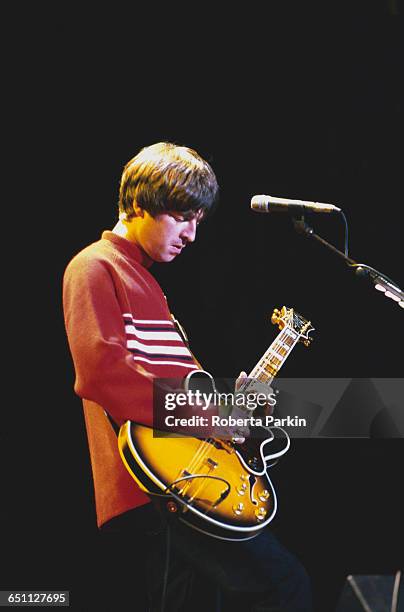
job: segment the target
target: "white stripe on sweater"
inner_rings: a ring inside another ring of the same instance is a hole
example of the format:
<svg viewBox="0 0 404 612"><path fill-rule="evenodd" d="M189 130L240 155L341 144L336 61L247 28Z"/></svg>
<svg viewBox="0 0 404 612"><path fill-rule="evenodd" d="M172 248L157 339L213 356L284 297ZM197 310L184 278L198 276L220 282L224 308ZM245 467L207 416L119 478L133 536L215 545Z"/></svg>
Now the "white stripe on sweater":
<svg viewBox="0 0 404 612"><path fill-rule="evenodd" d="M134 334L139 338L145 340L171 340L183 342L178 333L174 331L142 331L138 330L135 326L131 325L125 325L125 331L129 334Z"/></svg>
<svg viewBox="0 0 404 612"><path fill-rule="evenodd" d="M150 360L144 357L137 355L133 355L134 360L138 360L146 362L150 364L163 365L172 365L181 367L185 367L189 369L199 370L197 369L199 369L195 364L191 363L187 364L182 362L170 361L154 360Z"/></svg>
<svg viewBox="0 0 404 612"><path fill-rule="evenodd" d="M130 318L136 325L136 323L141 324L146 324L157 325L155 324L166 325L171 327L175 326L171 320L156 320L146 319L148 320L140 319L134 319L131 313L124 313L122 316L125 318Z"/></svg>
<svg viewBox="0 0 404 612"><path fill-rule="evenodd" d="M175 346L153 345L152 346L146 345L135 340L127 340L127 349L136 349L152 354L178 355L183 355L190 356L189 350L184 346Z"/></svg>

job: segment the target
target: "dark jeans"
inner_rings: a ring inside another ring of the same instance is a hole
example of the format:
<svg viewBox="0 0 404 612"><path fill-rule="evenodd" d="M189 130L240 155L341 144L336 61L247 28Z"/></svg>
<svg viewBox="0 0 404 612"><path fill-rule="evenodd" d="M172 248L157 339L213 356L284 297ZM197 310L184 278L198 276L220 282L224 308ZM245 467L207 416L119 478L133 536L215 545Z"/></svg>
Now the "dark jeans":
<svg viewBox="0 0 404 612"><path fill-rule="evenodd" d="M152 505L148 504L113 520L103 529L104 533L118 535L121 544L131 548L134 559L143 558L148 604L144 611L161 612L164 591L164 612L217 612L228 611L237 612L312 612L312 606L309 579L300 562L282 546L268 528L251 540L240 542L222 541L200 533L174 519L168 522ZM166 576L167 560L168 551L168 572ZM141 610L140 606L132 609Z"/></svg>

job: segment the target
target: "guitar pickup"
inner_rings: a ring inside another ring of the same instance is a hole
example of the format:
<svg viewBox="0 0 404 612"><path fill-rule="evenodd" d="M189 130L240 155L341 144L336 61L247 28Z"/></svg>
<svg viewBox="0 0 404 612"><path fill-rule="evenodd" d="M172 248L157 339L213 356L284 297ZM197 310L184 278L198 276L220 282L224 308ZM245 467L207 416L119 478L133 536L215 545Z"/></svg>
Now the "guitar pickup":
<svg viewBox="0 0 404 612"><path fill-rule="evenodd" d="M208 458L206 462L208 465L214 469L218 467L218 463L212 459L210 458Z"/></svg>

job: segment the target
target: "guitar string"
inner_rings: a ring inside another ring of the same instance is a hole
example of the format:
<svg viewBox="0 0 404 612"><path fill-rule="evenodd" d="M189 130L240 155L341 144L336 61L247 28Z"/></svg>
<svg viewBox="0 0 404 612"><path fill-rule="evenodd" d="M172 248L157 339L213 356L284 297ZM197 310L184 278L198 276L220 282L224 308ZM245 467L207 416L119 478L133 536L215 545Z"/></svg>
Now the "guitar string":
<svg viewBox="0 0 404 612"><path fill-rule="evenodd" d="M298 334L295 338L289 332L289 328L285 328L283 335L281 333L269 348L260 361L261 365L256 365L250 375L261 380L260 377L265 372L266 378L265 382L274 377L296 344L299 338ZM217 454L216 450L213 450L210 441L214 442L214 439L209 438L205 442L201 444L198 451L189 465L188 470L200 469L200 467L209 452L213 455ZM269 373L266 368L275 357L270 352L276 352L280 356L275 358L279 363L277 367L270 366L275 372L275 374ZM192 500L197 495L206 484L203 482L194 493L191 498ZM279 353L278 350L284 350L286 354ZM287 340L292 340L292 344L288 344ZM287 348L284 347L286 343Z"/></svg>
<svg viewBox="0 0 404 612"><path fill-rule="evenodd" d="M207 439L204 443L201 444L197 452L190 463L187 467L186 470L192 473L194 470L198 472L200 471L204 460L209 453L216 456L217 451L212 448L211 439ZM282 349L287 351L285 355L282 355L283 361L287 357L290 351L293 347L295 343L289 346L289 351L283 347L284 339L286 338L290 339L291 335L287 335L286 329L281 341L280 335L268 350L262 359L264 362L263 366L254 368L253 373L256 369L257 373L261 370L260 375L264 371L267 364L265 361L271 349L277 352L278 349ZM193 494L192 499L196 496L207 483L202 482ZM191 487L184 487L180 493L184 493L184 489ZM186 484L193 484L190 482ZM278 365L277 369L279 369Z"/></svg>
<svg viewBox="0 0 404 612"><path fill-rule="evenodd" d="M270 347L264 355L262 359L255 367L252 372L252 375L258 378L263 372L267 373L266 366L270 364L270 362L275 360L280 362L280 365L275 365L274 369L277 371L287 355L281 355L278 351L278 349L282 349L287 350L282 346L283 342L283 338L282 341L279 336ZM280 356L278 357L270 354L274 352Z"/></svg>
<svg viewBox="0 0 404 612"><path fill-rule="evenodd" d="M203 463L204 458L208 453L211 445L210 442L210 438L203 440L199 446L197 451L196 451L187 467L184 469L192 474L193 470L197 470L199 466ZM185 483L188 484L190 483Z"/></svg>
<svg viewBox="0 0 404 612"><path fill-rule="evenodd" d="M207 482L202 481L199 485L196 490L191 496L189 501L192 501L201 491L204 486L206 486ZM210 449L209 448L207 452L209 453L209 449L212 454L214 454L215 451ZM206 474L205 474L208 478L207 479L212 476L208 473ZM202 479L204 475L200 475L202 476ZM209 443L208 446L211 446ZM211 471L212 467L209 471ZM230 487L232 486L230 485L229 485Z"/></svg>
<svg viewBox="0 0 404 612"><path fill-rule="evenodd" d="M198 450L192 458L191 461L185 469L185 470L190 472L192 474L194 470L198 471L199 468L202 464L205 458L208 454L214 440L213 438L208 438L203 440L199 446ZM189 482L185 484L190 484Z"/></svg>
<svg viewBox="0 0 404 612"><path fill-rule="evenodd" d="M298 335L295 339L288 331L286 327L278 336L266 352L258 364L253 369L250 376L258 379L264 372L267 377L266 381L260 382L267 382L269 378L274 377L271 372L269 375L266 367L275 359L280 362L276 367L270 366L275 371L275 376L298 341ZM193 457L190 463L185 470L191 473L195 470L199 472L205 459L209 452L215 455L218 453L212 447L214 442L214 438L208 438L201 443L196 453ZM193 494L193 498L197 495L206 483L202 483ZM277 353L280 357L271 356L271 352ZM277 351L282 350L286 351L285 356ZM292 344L290 345L284 340L292 340ZM283 347L285 343L288 348Z"/></svg>
<svg viewBox="0 0 404 612"><path fill-rule="evenodd" d="M201 454L202 456L205 452L204 448L205 450L206 445L209 445L207 439L203 439L205 440L202 440L198 448L198 449L191 459L191 461L185 469L191 473L192 474L194 469L197 469L200 459L202 459Z"/></svg>
<svg viewBox="0 0 404 612"><path fill-rule="evenodd" d="M280 362L279 365L274 365L276 366L271 368L277 373L282 365L297 342L298 338L294 339L291 335L287 335L286 329L284 336L288 339L292 339L293 343L294 344L290 345L286 342L288 349L285 349L283 339L282 340L278 337L275 341L269 348L259 363L262 363L262 365L257 364L253 370L251 375L257 378L264 373L268 374L266 367L272 361L275 359ZM287 352L284 356L278 353L278 348ZM271 356L271 352L276 352L280 356L278 357Z"/></svg>
<svg viewBox="0 0 404 612"><path fill-rule="evenodd" d="M210 441L214 442L213 438L209 438L202 441L197 452L192 459L190 464L184 469L192 475L194 471L198 472L203 464L204 458L208 455L212 445ZM180 492L182 495L194 483L190 480L188 480L183 487ZM198 494L201 488L201 484L193 494L191 498L192 499Z"/></svg>
<svg viewBox="0 0 404 612"><path fill-rule="evenodd" d="M210 444L210 438L203 440L196 455L194 456L189 465L187 470L192 474L194 470L198 471L198 467L202 465L204 458L208 452Z"/></svg>
<svg viewBox="0 0 404 612"><path fill-rule="evenodd" d="M284 361L296 342L289 346L289 350L283 348L283 338L282 341L278 335L278 337L268 350L260 362L264 359L264 364L260 367L255 367L252 372L252 376L254 373L254 377L257 377L263 373L264 369L266 374L269 374L265 369L266 364L265 360L270 349L275 350L282 349L287 350L286 355L282 355ZM200 450L195 457L196 461L192 461L188 469L197 469L199 470L202 462L211 449L212 445L208 443L207 445L201 445ZM293 339L290 335L288 337L286 334L287 330L284 330L285 332L283 336ZM275 369L279 370L280 366ZM259 372L258 376L257 376L257 372ZM282 362L279 364L282 365ZM271 359L270 357L268 361Z"/></svg>

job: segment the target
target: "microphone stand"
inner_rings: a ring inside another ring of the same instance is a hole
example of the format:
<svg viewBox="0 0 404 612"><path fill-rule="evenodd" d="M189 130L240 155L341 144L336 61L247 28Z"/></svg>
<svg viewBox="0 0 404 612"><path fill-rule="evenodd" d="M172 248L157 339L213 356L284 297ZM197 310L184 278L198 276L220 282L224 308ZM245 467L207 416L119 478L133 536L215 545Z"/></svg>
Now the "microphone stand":
<svg viewBox="0 0 404 612"><path fill-rule="evenodd" d="M379 271L365 264L357 262L339 250L316 233L305 221L304 214L301 214L300 218L292 217L294 228L298 233L315 240L325 246L344 260L347 265L354 270L358 277L370 279L376 289L384 293L384 295L398 303L400 307L404 308L404 292L397 286L395 282Z"/></svg>

